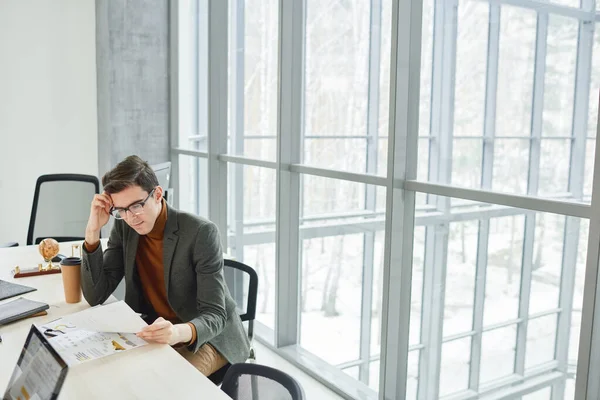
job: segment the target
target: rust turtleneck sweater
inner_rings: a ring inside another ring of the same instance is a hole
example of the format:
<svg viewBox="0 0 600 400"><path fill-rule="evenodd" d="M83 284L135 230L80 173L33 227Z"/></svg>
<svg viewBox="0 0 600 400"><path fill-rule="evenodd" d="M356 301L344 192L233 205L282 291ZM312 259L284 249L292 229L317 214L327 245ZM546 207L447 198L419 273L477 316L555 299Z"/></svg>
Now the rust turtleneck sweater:
<svg viewBox="0 0 600 400"><path fill-rule="evenodd" d="M163 202L162 208L151 232L146 235L140 235L136 256L136 262L139 275L144 296L159 316L175 324L181 322L169 304L167 297L164 273L163 254L163 236L167 218L167 209Z"/></svg>

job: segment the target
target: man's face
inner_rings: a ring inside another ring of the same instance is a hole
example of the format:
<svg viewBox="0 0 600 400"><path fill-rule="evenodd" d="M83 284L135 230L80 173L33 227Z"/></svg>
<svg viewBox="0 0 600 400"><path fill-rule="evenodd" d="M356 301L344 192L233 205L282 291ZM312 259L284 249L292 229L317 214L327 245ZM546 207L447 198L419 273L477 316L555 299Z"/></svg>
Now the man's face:
<svg viewBox="0 0 600 400"><path fill-rule="evenodd" d="M118 193L110 194L114 208L121 209L121 214L125 222L140 235L145 235L152 231L158 216L162 208L162 187L156 187L149 198L149 193L137 185L129 187ZM122 210L142 203L146 201L138 214Z"/></svg>

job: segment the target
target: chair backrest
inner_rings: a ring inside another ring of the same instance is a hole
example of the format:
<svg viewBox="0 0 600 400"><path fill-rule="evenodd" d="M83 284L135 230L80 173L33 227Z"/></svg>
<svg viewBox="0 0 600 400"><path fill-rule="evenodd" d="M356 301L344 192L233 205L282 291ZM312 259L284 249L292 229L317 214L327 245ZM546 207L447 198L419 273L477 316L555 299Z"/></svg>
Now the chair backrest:
<svg viewBox="0 0 600 400"><path fill-rule="evenodd" d="M60 242L75 240L83 240L89 214L90 206L93 196L99 192L99 182L97 177L89 175L73 174L53 174L51 175L42 175L37 179L28 231L27 245L37 244L44 238L51 237Z"/></svg>
<svg viewBox="0 0 600 400"><path fill-rule="evenodd" d="M225 376L221 388L228 396L235 400L304 400L303 390L297 381L289 375L279 370L262 365L251 363L232 364Z"/></svg>
<svg viewBox="0 0 600 400"><path fill-rule="evenodd" d="M226 278L230 268L234 273L232 277L234 282L234 288L229 281L228 283L229 289L238 302L238 306L241 310L240 318L244 321L249 321L248 335L252 340L253 332L253 323L256 316L258 276L256 271L251 267L243 263L229 259L225 259L224 262ZM240 303L239 305L239 298L244 296L237 296L236 293L240 288L235 286L235 284L240 281L244 284L247 280L248 287L243 289L247 294L247 301L244 309ZM237 271L241 271L242 274L236 274ZM243 275L248 275L246 280Z"/></svg>

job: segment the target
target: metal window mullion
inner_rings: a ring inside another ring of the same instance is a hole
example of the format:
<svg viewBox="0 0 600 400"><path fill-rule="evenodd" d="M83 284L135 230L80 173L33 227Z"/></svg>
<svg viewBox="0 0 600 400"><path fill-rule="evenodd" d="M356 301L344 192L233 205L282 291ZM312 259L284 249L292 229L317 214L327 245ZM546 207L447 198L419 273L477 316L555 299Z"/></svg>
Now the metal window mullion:
<svg viewBox="0 0 600 400"><path fill-rule="evenodd" d="M589 99L593 43L594 39L594 23L580 22L577 52L577 62L575 82L573 121L573 135L569 176L569 190L575 199L582 200L585 162L585 151L587 131ZM567 217L565 223L564 245L559 304L562 311L557 318L557 330L555 352L560 371L566 374L569 368L569 342L571 335L571 328L577 259L581 222L578 218ZM561 380L554 385L552 391L552 400L564 399L566 380ZM582 0L582 8L595 6L593 0Z"/></svg>
<svg viewBox="0 0 600 400"><path fill-rule="evenodd" d="M437 177L440 183L447 184L451 183L454 115L454 102L456 58L458 0L444 1L437 0L436 10L441 10L441 16L436 11L435 26L436 36L440 30L443 37L442 46L441 75L436 78L441 78L441 103L438 110L439 114L431 118L439 118L439 158ZM423 382L419 382L419 397L430 398L438 398L441 366L444 310L445 306L445 290L447 263L449 221L428 229L428 239L433 239L433 269L430 280L433 290L430 314L422 317L428 318L428 324L425 331L426 339L425 357L421 359L425 362L424 368L425 377L420 376L419 380L426 378ZM436 202L438 210L447 216L450 214L451 198L447 197L437 197Z"/></svg>
<svg viewBox="0 0 600 400"><path fill-rule="evenodd" d="M536 195L538 191L540 162L541 142L543 123L543 115L545 72L547 44L548 22L548 14L540 13L537 19L536 52L534 74L534 83L532 105L532 116L529 166L528 189L528 195ZM517 332L515 356L515 373L523 375L525 370L527 335L529 308L531 291L532 268L535 237L536 215L525 215L525 221L521 277L518 316L523 321L517 325Z"/></svg>
<svg viewBox="0 0 600 400"><path fill-rule="evenodd" d="M486 83L484 133L481 188L488 190L492 188L493 175L494 143L496 120L497 91L500 29L500 6L491 4L489 12L489 22ZM490 223L489 219L479 220L475 290L474 301L473 329L475 333L472 339L469 384L469 388L475 392L479 391L482 348L483 322L485 299L488 245Z"/></svg>
<svg viewBox="0 0 600 400"><path fill-rule="evenodd" d="M209 32L209 9L208 0L199 0L194 2L196 21L197 21L194 32L195 36L195 46L197 53L194 61L196 66L197 73L193 83L196 89L194 93L194 103L196 107L197 113L194 123L194 134L198 134L199 140L193 142L193 148L192 152L205 152L208 160L208 117L209 111L208 88L209 76L208 72ZM198 156L188 153L187 155L195 156L194 169L194 174L196 181L194 186L195 206L195 212L199 215L209 215L208 205L209 197L204 195L201 189L204 183L207 188L208 186L209 173L208 168L202 166L202 162Z"/></svg>
<svg viewBox="0 0 600 400"><path fill-rule="evenodd" d="M370 17L369 69L368 74L367 136L366 173L377 174L378 155L379 107L381 48L381 21L382 7L381 0L371 0ZM369 232L363 235L363 277L361 291L361 310L360 343L359 353L362 362L359 367L359 379L368 385L369 380L369 365L371 345L373 289L375 233ZM365 209L375 211L376 207L376 187L372 185L365 185Z"/></svg>
<svg viewBox="0 0 600 400"><path fill-rule="evenodd" d="M169 10L169 68L170 72L169 81L169 104L170 108L169 113L169 137L171 168L171 183L174 193L178 193L175 197L174 206L180 208L179 197L180 189L179 170L179 155L172 150L178 147L179 139L179 41L179 6L178 2L171 2L168 4Z"/></svg>
<svg viewBox="0 0 600 400"><path fill-rule="evenodd" d="M594 400L600 398L600 358L596 356L600 353L600 320L597 316L600 305L599 257L600 253L600 141L596 140L595 157L591 206L591 214L589 226L588 247L584 286L583 305L581 319L581 325L575 388L575 395L576 399ZM598 108L598 100L589 106ZM597 132L599 125L597 119Z"/></svg>
<svg viewBox="0 0 600 400"><path fill-rule="evenodd" d="M209 172L208 179L209 189L208 198L209 218L220 228L223 248L227 249L227 203L223 201L227 196L227 164L218 159L219 155L227 153L227 86L228 56L227 52L228 24L228 1L208 1L208 97L208 168Z"/></svg>
<svg viewBox="0 0 600 400"><path fill-rule="evenodd" d="M383 281L381 366L379 399L391 400L405 398L406 390L411 294L414 224L415 192L395 188L395 179L416 178L417 164L421 45L422 0L394 0L392 4L392 21L389 114L389 133L386 187L386 212Z"/></svg>
<svg viewBox="0 0 600 400"><path fill-rule="evenodd" d="M480 376L482 352L483 320L484 314L486 279L489 232L490 223L489 219L479 221L478 245L476 271L475 291L474 302L473 329L475 333L472 338L471 349L469 380L469 389L478 392L480 384Z"/></svg>
<svg viewBox="0 0 600 400"><path fill-rule="evenodd" d="M279 38L278 55L279 59L278 116L276 187L276 264L275 347L297 344L299 337L300 316L299 303L301 278L299 256L300 175L289 170L288 166L293 163L299 163L301 156L301 138L302 122L304 65L305 15L306 4L304 0L279 0Z"/></svg>
<svg viewBox="0 0 600 400"><path fill-rule="evenodd" d="M244 154L244 87L245 65L244 55L245 51L245 0L231 0L231 34L230 43L231 73L230 97L231 145L231 154ZM230 198L234 202L234 206L230 208L230 223L235 233L235 255L238 260L244 260L243 251L243 237L244 183L243 179L244 171L243 165L235 164L229 170L229 177L233 183Z"/></svg>
<svg viewBox="0 0 600 400"><path fill-rule="evenodd" d="M442 127L441 111L443 95L442 91L444 48L444 22L443 1L433 0L434 9L432 63L431 100L430 117L430 130L428 166L428 182L439 182L441 151L440 147L441 143ZM435 253L426 251L424 257L422 306L420 335L424 348L420 353L419 360L418 387L417 398L426 398L430 385L438 385L438 381L431 383L429 374L430 362L429 354L432 350L430 344L434 309L433 304L435 288L433 278L436 260ZM426 227L425 234L425 248L435 248L435 235L434 226ZM441 198L437 196L428 196L428 201L436 205ZM423 57L429 57L425 53Z"/></svg>
<svg viewBox="0 0 600 400"><path fill-rule="evenodd" d="M244 86L245 64L244 56L245 52L245 5L243 0L230 0L230 61L231 71L230 75L232 80L229 86L230 106L230 126L231 154L244 154ZM229 243L237 260L244 261L244 165L234 164L228 170L228 178L232 183L228 197L233 204L228 207L229 219L228 225L233 229L235 236L234 247ZM225 275L231 293L237 304L243 304L244 292L244 274L237 271L226 271Z"/></svg>

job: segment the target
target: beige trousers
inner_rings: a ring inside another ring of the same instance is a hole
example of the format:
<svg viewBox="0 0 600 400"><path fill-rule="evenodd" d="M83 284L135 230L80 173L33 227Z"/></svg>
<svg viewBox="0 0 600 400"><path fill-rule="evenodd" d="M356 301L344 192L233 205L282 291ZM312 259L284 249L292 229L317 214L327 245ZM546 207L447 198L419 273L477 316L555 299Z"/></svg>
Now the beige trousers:
<svg viewBox="0 0 600 400"><path fill-rule="evenodd" d="M206 343L195 353L190 352L186 346L178 347L174 349L204 375L209 376L227 364L228 362L211 344Z"/></svg>

